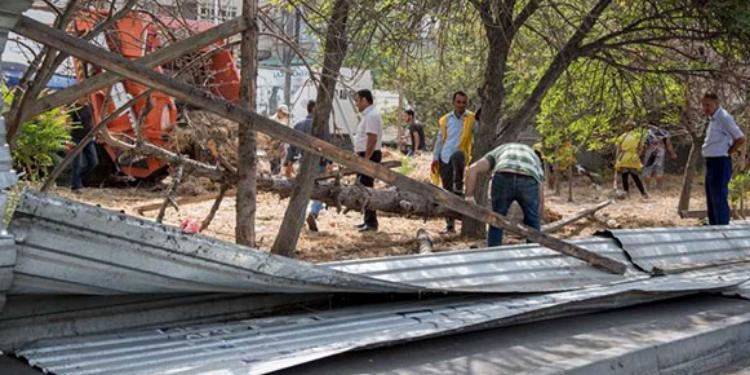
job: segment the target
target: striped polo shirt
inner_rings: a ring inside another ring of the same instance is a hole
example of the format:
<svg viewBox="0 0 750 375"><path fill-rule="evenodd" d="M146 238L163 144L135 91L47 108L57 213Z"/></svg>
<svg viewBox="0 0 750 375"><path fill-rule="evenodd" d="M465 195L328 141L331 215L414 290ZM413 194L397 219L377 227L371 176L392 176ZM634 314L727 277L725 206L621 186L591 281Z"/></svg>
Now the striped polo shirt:
<svg viewBox="0 0 750 375"><path fill-rule="evenodd" d="M532 148L524 144L516 143L506 143L487 153L484 158L490 162L490 168L493 173L505 172L530 176L540 183L544 180L543 164Z"/></svg>

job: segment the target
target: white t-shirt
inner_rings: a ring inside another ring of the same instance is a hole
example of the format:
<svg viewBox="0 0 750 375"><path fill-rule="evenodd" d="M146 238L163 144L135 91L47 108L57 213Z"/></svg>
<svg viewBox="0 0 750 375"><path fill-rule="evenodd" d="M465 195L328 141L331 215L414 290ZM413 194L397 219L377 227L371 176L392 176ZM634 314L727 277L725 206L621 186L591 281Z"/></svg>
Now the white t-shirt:
<svg viewBox="0 0 750 375"><path fill-rule="evenodd" d="M377 134L377 141L374 150L381 150L382 146L382 129L383 125L381 116L374 105L369 105L362 113L362 118L357 127L354 142L354 152L366 152L367 144L367 134Z"/></svg>

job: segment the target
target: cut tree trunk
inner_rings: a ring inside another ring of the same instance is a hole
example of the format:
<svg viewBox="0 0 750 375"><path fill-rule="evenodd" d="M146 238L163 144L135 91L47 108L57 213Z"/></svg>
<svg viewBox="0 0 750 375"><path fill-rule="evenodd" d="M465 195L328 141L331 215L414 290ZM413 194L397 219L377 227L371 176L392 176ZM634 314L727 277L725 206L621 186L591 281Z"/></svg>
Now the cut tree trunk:
<svg viewBox="0 0 750 375"><path fill-rule="evenodd" d="M417 233L418 253L421 254L427 254L432 253L433 249L433 243L429 235L428 231L423 228L420 228Z"/></svg>
<svg viewBox="0 0 750 375"><path fill-rule="evenodd" d="M573 167L569 167L567 172L568 192L568 196L567 201L569 202L573 202L573 182L574 184L573 177Z"/></svg>
<svg viewBox="0 0 750 375"><path fill-rule="evenodd" d="M257 192L256 187L257 162L256 149L256 137L255 130L247 123L239 123L238 134L239 143L238 152L238 175L236 205L236 223L235 227L236 243L251 247L255 245L255 220ZM241 106L250 111L255 111L256 80L257 72L257 35L258 31L256 27L250 27L242 32L241 45L241 59L240 96ZM255 24L258 6L258 0L243 0L243 16L248 24Z"/></svg>
<svg viewBox="0 0 750 375"><path fill-rule="evenodd" d="M333 97L340 69L347 52L348 44L346 37L347 22L350 5L349 0L337 0L333 5L331 16L326 33L326 38L324 48L324 59L320 84L317 91L316 104L313 116L312 133L319 138L323 136L325 127L329 126L329 120L332 108ZM278 233L271 248L271 253L292 257L296 248L305 218L306 211L315 183L315 179L319 173L320 156L309 152L304 152L292 194Z"/></svg>

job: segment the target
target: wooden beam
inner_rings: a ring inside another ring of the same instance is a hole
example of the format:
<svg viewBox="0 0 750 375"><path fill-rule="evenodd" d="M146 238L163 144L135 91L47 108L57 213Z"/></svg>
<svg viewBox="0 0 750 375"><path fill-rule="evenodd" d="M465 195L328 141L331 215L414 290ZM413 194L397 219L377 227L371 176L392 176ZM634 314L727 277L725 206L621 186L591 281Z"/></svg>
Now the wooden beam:
<svg viewBox="0 0 750 375"><path fill-rule="evenodd" d="M708 215L706 210L681 210L678 215L682 218L691 218L702 219L707 217ZM737 214L741 214L738 216L746 217L750 216L750 209L746 209L740 213L735 210L732 210L730 216L735 218Z"/></svg>
<svg viewBox="0 0 750 375"><path fill-rule="evenodd" d="M613 200L608 200L591 207L583 209L575 213L570 216L546 225L542 226L542 231L546 233L551 233L556 231L587 216L589 216L606 207L613 203Z"/></svg>
<svg viewBox="0 0 750 375"><path fill-rule="evenodd" d="M159 66L171 61L185 54L199 49L243 31L248 27L243 17L237 17L227 22L169 45L137 60L141 64L151 68ZM54 108L74 102L75 100L92 92L103 89L114 84L122 79L119 75L109 72L103 72L66 89L38 98L37 102L26 112L22 114L22 120L27 120L39 114ZM96 65L96 59L90 62Z"/></svg>
<svg viewBox="0 0 750 375"><path fill-rule="evenodd" d="M147 67L66 34L27 17L22 17L14 28L14 32L82 59L92 61L106 69L195 106L200 107L243 125L248 126L307 151L322 156L347 167L405 190L417 193L432 199L436 203L461 214L503 229L546 247L584 261L599 269L618 274L624 274L627 268L625 264L570 243L565 242L518 223L513 223L508 219L486 208L469 203L457 196L433 185L420 182L361 158L357 155L315 137L282 125L216 96L208 92L159 73Z"/></svg>

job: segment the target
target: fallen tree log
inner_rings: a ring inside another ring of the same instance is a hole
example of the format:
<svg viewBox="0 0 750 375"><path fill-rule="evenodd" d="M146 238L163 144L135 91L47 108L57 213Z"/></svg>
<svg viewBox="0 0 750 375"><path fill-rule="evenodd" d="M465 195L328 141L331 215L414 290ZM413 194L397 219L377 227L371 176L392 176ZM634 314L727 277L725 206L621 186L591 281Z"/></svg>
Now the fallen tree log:
<svg viewBox="0 0 750 375"><path fill-rule="evenodd" d="M356 174L357 172L353 170L349 169L344 169L341 171L322 175L316 178L315 181L321 181L334 178L347 176ZM393 168L401 166L401 162L397 160L390 160L379 163L384 167L389 168Z"/></svg>
<svg viewBox="0 0 750 375"><path fill-rule="evenodd" d="M317 183L314 188L311 199L319 200L329 207L334 207L339 211L346 209L358 211L369 209L397 214L401 216L411 216L423 218L444 217L461 218L461 215L431 201L422 195L392 187L381 189L372 189L359 185L338 185L326 183ZM259 191L272 192L277 194L282 198L286 198L291 195L295 180L280 178L258 177L257 186Z"/></svg>
<svg viewBox="0 0 750 375"><path fill-rule="evenodd" d="M546 233L551 233L559 230L566 226L579 220L585 217L592 215L598 211L612 204L613 200L607 200L596 205L579 211L568 217L543 226L542 231Z"/></svg>

